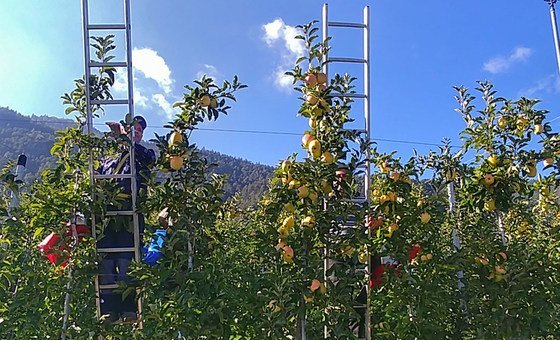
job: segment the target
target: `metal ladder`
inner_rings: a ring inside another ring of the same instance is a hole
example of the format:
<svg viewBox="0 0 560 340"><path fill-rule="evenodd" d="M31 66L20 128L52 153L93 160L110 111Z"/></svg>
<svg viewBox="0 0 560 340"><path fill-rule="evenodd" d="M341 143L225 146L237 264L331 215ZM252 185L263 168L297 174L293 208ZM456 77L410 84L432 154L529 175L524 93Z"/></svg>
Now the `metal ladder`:
<svg viewBox="0 0 560 340"><path fill-rule="evenodd" d="M365 6L363 10L363 22L359 23L337 22L328 20L328 4L324 4L322 10L322 23L323 41L327 43L329 35L329 27L333 27L357 29L363 30L363 58L334 57L330 57L327 52L323 57L323 72L328 76L328 67L329 63L359 63L363 64L363 93L336 94L336 96L350 98L363 99L363 105L364 125L363 129L351 129L364 135L364 140L369 144L371 136L370 129L370 60L369 45L370 37L369 6ZM370 161L370 152L368 146L365 153L365 161L364 196L352 199L352 202L360 205L370 201L371 170ZM365 317L363 328L365 333L363 339L371 340L371 326L369 300L369 286L367 282L364 288L366 293L366 303L353 306L357 310L363 310ZM369 274L369 268L371 268L371 258L368 253L368 261L366 274ZM348 221L348 227L353 227L356 222ZM327 259L324 266L325 274L328 267ZM328 335L325 329L325 337Z"/></svg>
<svg viewBox="0 0 560 340"><path fill-rule="evenodd" d="M127 105L129 114L134 118L132 59L131 31L130 18L130 0L124 0L124 23L110 24L90 24L88 0L82 0L82 12L85 76L86 84L85 88L87 115L86 122L87 134L93 134L93 122L92 105ZM112 248L96 248L97 255L107 253L115 253L134 252L134 260L141 261L140 246L139 214L136 210L137 202L137 192L136 169L134 147L134 137L135 129L131 129L131 142L129 150L130 173L124 174L100 175L95 173L93 154L90 153L89 165L90 181L92 188L96 180L131 179L131 210L107 211L107 216L132 216L134 247ZM123 99L97 100L91 100L89 81L92 68L100 68L102 67L126 68L127 74L127 98ZM125 31L125 43L126 61L98 62L92 61L90 55L90 35L91 31ZM118 284L99 284L99 275L95 275L95 288L97 317L101 319L101 305L100 296L101 290L112 290L117 288ZM138 299L137 311L139 327L142 328L142 300ZM91 218L92 226L92 234L96 239L96 217L92 214Z"/></svg>

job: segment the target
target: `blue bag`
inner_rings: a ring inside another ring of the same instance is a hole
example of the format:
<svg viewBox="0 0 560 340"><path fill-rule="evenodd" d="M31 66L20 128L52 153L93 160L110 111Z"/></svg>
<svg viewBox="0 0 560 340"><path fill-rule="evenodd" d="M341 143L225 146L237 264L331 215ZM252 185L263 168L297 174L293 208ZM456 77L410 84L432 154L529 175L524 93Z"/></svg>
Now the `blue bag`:
<svg viewBox="0 0 560 340"><path fill-rule="evenodd" d="M149 245L144 247L143 250L144 255L143 262L148 264L148 265L152 266L156 265L158 261L163 255L161 251L164 243L164 239L167 235L167 232L163 229L157 229L154 234Z"/></svg>

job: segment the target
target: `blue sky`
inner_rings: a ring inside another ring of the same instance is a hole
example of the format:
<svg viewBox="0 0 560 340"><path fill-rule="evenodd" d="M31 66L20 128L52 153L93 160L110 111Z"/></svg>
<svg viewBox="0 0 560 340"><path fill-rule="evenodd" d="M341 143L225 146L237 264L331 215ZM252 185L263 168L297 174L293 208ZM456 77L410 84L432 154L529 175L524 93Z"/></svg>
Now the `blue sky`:
<svg viewBox="0 0 560 340"><path fill-rule="evenodd" d="M453 85L464 85L474 89L477 80L490 80L502 96L513 98L525 96L542 99L540 107L551 110L550 119L558 117L560 89L548 7L544 1L479 0L453 1L336 0L328 2L330 19L334 21L361 22L363 7L369 4L371 16L371 93L372 137L379 140L379 148L385 151L398 150L401 156L409 157L414 147L423 154L435 146L390 142L385 140L398 140L423 143L438 143L447 136L456 144L464 123L455 109ZM191 138L200 146L256 162L273 165L293 152L300 152L300 135L307 127L307 120L297 116L298 95L277 76L292 66L301 48L293 41L294 26L321 19L322 1L308 0L257 1L239 0L180 1L176 0L157 1L135 0L132 9L136 110L148 119L147 137L158 131L173 112L168 105L181 97L183 86L205 73L220 80L231 79L235 74L250 87L241 92L229 115L202 127L210 129L280 132L287 134L241 133L217 131L196 131ZM83 56L80 1L1 0L0 8L0 106L7 106L24 114L44 114L62 116L64 110L59 96L72 89L72 81L83 74ZM362 57L361 32L331 28L333 56ZM122 6L119 0L96 0L89 6L94 22L118 22L122 20ZM361 67L334 67L330 70L351 73L361 79ZM125 113L110 110L107 120ZM361 105L356 103L355 118L361 117ZM560 127L560 119L553 122L555 128Z"/></svg>

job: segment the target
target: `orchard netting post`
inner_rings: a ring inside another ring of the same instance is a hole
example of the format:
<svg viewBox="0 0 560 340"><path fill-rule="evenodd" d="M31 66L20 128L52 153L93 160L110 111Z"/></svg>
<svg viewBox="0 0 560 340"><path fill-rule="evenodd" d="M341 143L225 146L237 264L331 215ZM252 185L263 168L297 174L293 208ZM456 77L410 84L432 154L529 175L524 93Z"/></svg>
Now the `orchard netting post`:
<svg viewBox="0 0 560 340"><path fill-rule="evenodd" d="M560 42L558 34L558 30L556 17L555 8L554 6L556 2L556 0L545 0L549 5L550 15L553 34L554 41L555 45L555 49L559 73L560 75Z"/></svg>
<svg viewBox="0 0 560 340"><path fill-rule="evenodd" d="M68 281L66 287L66 291L64 303L64 309L62 330L61 337L62 340L65 340L68 327L68 322L71 312L70 308L71 296L71 291L73 287L72 283L73 277L72 272L73 270L71 261L69 265L69 270L67 275ZM76 226L77 225L78 211L75 205L72 209L70 225L71 229L72 242L70 246L70 250L78 244L78 238ZM75 180L74 189L79 190L80 175L78 171L75 171Z"/></svg>
<svg viewBox="0 0 560 340"><path fill-rule="evenodd" d="M23 155L25 154L20 154L18 158L15 171L15 181L16 179L17 181L18 177L23 177L26 165L27 160L27 156ZM13 208L19 206L19 193L16 191L11 191L10 194L10 204L8 212Z"/></svg>

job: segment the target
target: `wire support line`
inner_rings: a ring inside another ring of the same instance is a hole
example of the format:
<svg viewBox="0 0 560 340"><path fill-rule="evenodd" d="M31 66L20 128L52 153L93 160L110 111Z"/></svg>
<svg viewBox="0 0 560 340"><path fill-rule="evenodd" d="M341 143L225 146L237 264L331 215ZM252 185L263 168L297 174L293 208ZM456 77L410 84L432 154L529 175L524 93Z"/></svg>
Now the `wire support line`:
<svg viewBox="0 0 560 340"><path fill-rule="evenodd" d="M240 133L254 134L273 135L301 136L301 133L293 132L272 131L258 130L231 129L215 128L196 128L193 130L197 130L211 132ZM372 136L371 141L381 142L396 143L439 147L445 145L442 143L437 143L417 141L381 138L373 138ZM47 121L49 120L33 120L34 123L46 123L66 125L75 125L75 122ZM166 129L166 127L159 125L151 125L150 128L155 129ZM0 121L17 121L19 120L5 119L0 118ZM94 123L95 126L107 126L103 123ZM461 148L457 145L449 145L453 148ZM558 117L553 120L559 119Z"/></svg>

